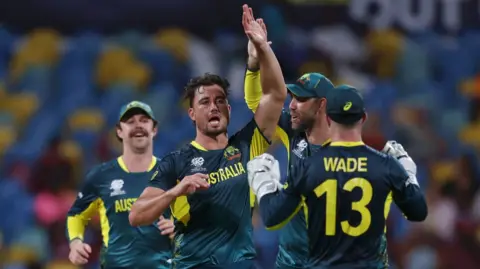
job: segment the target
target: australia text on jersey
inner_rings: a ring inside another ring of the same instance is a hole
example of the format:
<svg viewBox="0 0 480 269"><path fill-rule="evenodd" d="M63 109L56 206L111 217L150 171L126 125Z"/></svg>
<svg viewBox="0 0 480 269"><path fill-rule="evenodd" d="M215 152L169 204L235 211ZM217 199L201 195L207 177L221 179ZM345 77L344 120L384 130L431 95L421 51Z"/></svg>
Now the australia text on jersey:
<svg viewBox="0 0 480 269"><path fill-rule="evenodd" d="M222 182L241 175L247 173L241 161L241 154L239 150L232 146L228 146L224 153L224 158L228 161L232 161L238 159L238 161L234 163L223 168L220 168L216 171L208 173L208 182L210 185L214 185L220 182ZM206 168L203 167L204 161L203 157L197 157L192 159L191 164L194 167L190 170L193 172L197 172L206 171Z"/></svg>

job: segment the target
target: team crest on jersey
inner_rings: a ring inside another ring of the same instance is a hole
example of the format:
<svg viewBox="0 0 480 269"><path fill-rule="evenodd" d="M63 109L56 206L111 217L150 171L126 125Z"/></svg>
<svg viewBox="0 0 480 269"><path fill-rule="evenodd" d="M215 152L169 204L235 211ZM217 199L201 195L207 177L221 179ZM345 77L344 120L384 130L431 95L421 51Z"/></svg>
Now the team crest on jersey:
<svg viewBox="0 0 480 269"><path fill-rule="evenodd" d="M296 146L296 148L291 151L300 158L303 158L303 152L308 146L308 144L305 139L302 139Z"/></svg>
<svg viewBox="0 0 480 269"><path fill-rule="evenodd" d="M203 167L204 163L204 158L202 157L196 157L191 160L191 166L193 167L191 171L194 172L200 172L205 171L207 170Z"/></svg>
<svg viewBox="0 0 480 269"><path fill-rule="evenodd" d="M232 146L229 146L225 149L224 153L224 157L229 161L236 159L241 157L241 154L239 149Z"/></svg>
<svg viewBox="0 0 480 269"><path fill-rule="evenodd" d="M112 190L112 193L111 191L110 196L115 196L122 195L126 193L123 189L124 184L124 180L120 179L116 179L111 182L110 190Z"/></svg>

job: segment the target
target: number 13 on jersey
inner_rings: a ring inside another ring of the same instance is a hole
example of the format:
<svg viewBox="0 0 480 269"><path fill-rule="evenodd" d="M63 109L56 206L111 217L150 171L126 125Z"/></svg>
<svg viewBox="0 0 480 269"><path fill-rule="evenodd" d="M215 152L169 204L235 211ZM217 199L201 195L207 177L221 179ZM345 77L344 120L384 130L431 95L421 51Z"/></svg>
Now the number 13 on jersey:
<svg viewBox="0 0 480 269"><path fill-rule="evenodd" d="M361 199L351 203L351 209L360 213L361 217L360 222L357 226L353 226L346 220L341 222L342 231L349 236L356 237L365 233L371 225L371 214L367 206L371 202L373 195L373 189L371 183L364 178L352 178L345 183L342 189L349 192L353 191L356 188L360 188L362 192ZM333 236L336 234L337 208L337 199L338 181L334 179L328 179L314 189L314 194L319 198L325 194L326 198L326 206L325 231L327 236Z"/></svg>

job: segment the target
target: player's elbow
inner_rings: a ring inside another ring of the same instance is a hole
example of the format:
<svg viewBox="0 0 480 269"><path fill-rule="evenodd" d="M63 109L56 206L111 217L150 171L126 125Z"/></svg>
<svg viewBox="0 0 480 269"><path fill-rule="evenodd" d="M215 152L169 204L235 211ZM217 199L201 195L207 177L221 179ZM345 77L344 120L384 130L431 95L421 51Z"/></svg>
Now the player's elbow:
<svg viewBox="0 0 480 269"><path fill-rule="evenodd" d="M404 214L409 221L416 222L421 222L425 220L428 215L428 207L426 202L423 196L421 196L416 199L407 203L403 204L401 208Z"/></svg>
<svg viewBox="0 0 480 269"><path fill-rule="evenodd" d="M139 207L134 204L129 214L129 221L131 226L135 227L148 224L153 223L154 220L150 220L144 216L147 216L141 211Z"/></svg>

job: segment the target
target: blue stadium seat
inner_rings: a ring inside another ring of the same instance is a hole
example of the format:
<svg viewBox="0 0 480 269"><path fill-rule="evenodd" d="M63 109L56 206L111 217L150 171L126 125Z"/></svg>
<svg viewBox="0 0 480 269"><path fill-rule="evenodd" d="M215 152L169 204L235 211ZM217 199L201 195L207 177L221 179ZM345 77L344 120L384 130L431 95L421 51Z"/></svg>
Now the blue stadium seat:
<svg viewBox="0 0 480 269"><path fill-rule="evenodd" d="M150 105L160 125L165 122L171 120L172 116L178 107L177 105L179 97L177 93L173 87L170 83L164 83L153 86L150 90L141 100Z"/></svg>
<svg viewBox="0 0 480 269"><path fill-rule="evenodd" d="M7 126L13 125L15 120L13 115L10 112L6 111L0 111L0 126L2 126L9 125Z"/></svg>
<svg viewBox="0 0 480 269"><path fill-rule="evenodd" d="M145 63L150 66L153 72L154 82L171 82L174 80L175 70L176 63L174 57L168 51L164 50L157 47L149 47L138 52L138 58Z"/></svg>
<svg viewBox="0 0 480 269"><path fill-rule="evenodd" d="M121 107L131 101L136 99L137 95L136 95L135 90L131 85L125 84L117 84L108 88L104 93L100 100L100 108L104 114L107 121L107 126L113 126L118 120L118 114Z"/></svg>
<svg viewBox="0 0 480 269"><path fill-rule="evenodd" d="M96 132L89 130L77 130L72 134L71 138L79 144L81 148L86 149L92 149L96 148L100 135L98 132ZM83 154L86 155L92 150L88 150Z"/></svg>
<svg viewBox="0 0 480 269"><path fill-rule="evenodd" d="M6 179L1 181L0 182L0 212L10 212L9 217L0 219L0 228L3 232L4 238L7 244L11 243L14 238L32 223L33 211L33 200L24 189L17 179Z"/></svg>
<svg viewBox="0 0 480 269"><path fill-rule="evenodd" d="M36 65L38 66L33 66L29 67L19 80L17 87L20 91L24 91L35 92L41 100L45 100L48 96L50 92L51 86L52 72L48 66Z"/></svg>

